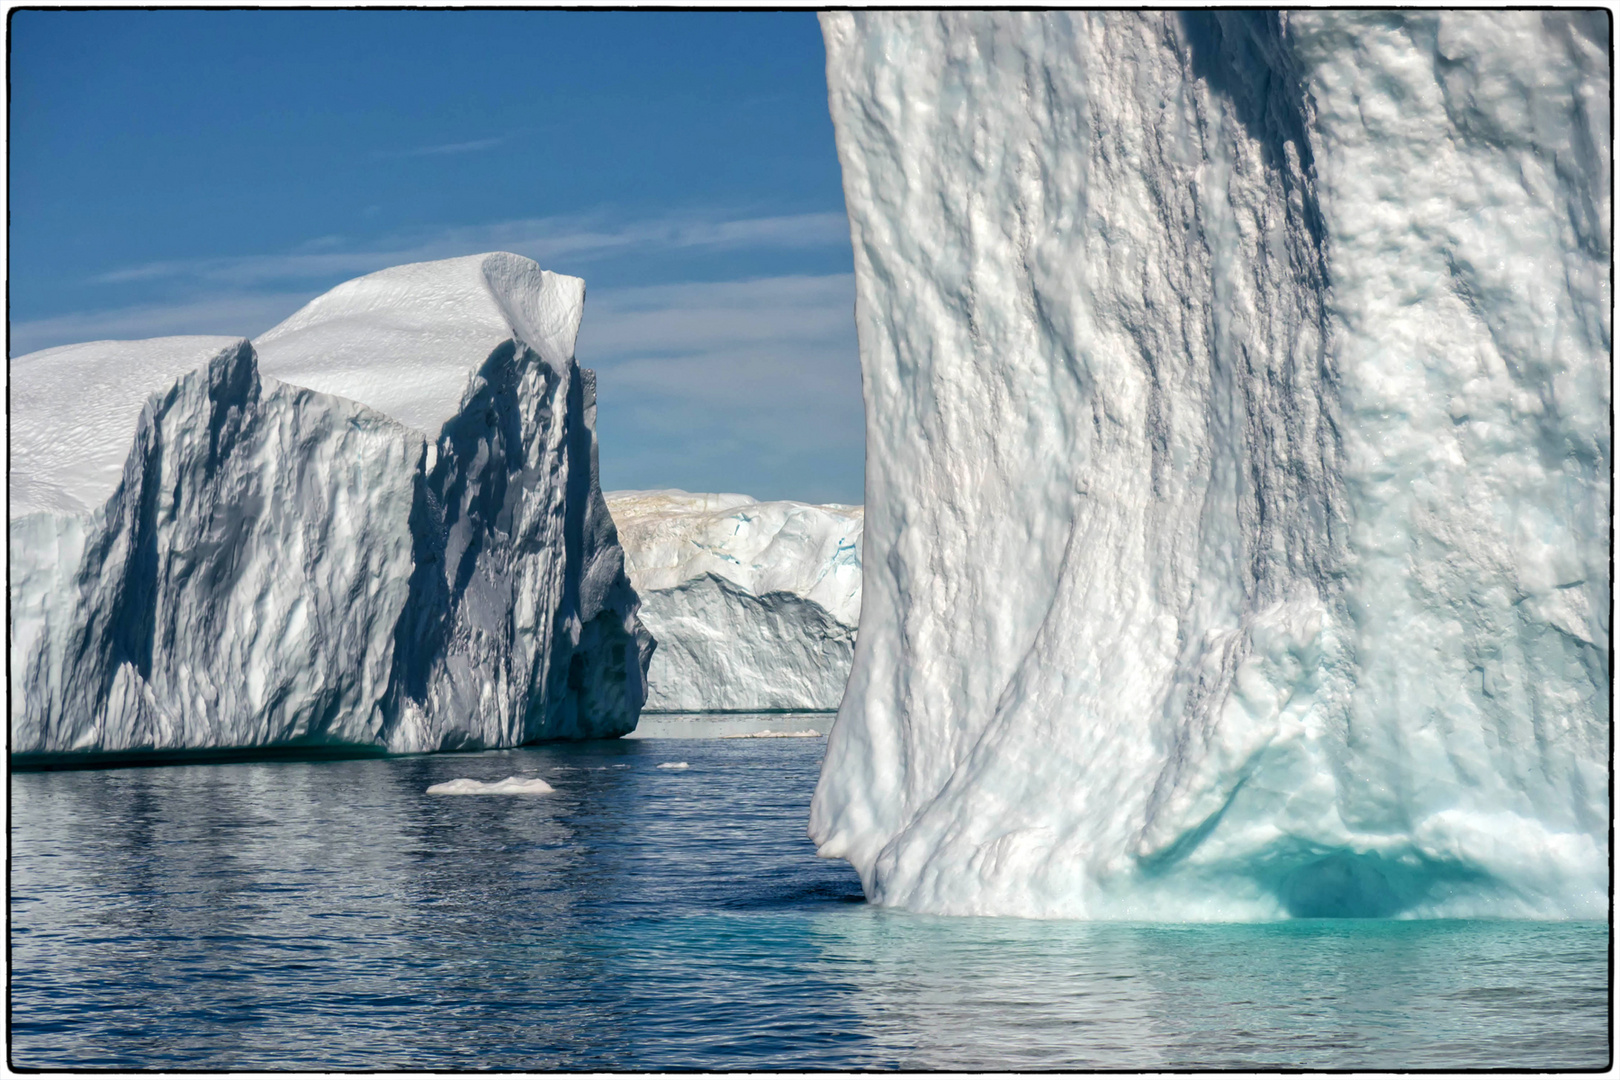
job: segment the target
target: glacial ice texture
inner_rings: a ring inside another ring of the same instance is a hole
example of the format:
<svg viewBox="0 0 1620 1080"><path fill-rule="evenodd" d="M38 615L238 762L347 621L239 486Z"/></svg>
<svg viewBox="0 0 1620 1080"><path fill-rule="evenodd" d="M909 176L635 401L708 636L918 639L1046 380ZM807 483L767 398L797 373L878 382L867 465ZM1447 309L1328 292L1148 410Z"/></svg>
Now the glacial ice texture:
<svg viewBox="0 0 1620 1080"><path fill-rule="evenodd" d="M35 511L83 515L102 505L118 485L142 409L151 392L204 365L237 338L194 336L127 341L101 341L51 348L11 359L9 366L9 459L8 518L15 518ZM63 400L68 389L73 399Z"/></svg>
<svg viewBox="0 0 1620 1080"><path fill-rule="evenodd" d="M396 268L338 287L271 332L264 365L249 342L178 339L74 347L18 358L13 367L48 373L13 429L14 462L45 461L52 486L75 497L42 507L12 505L11 536L11 750L14 755L117 754L279 747L351 747L403 752L506 746L542 738L620 735L635 727L652 642L636 619L636 600L596 478L593 377L572 358L584 284L504 253ZM96 446L52 447L53 418L76 418L85 372L119 372L151 394L127 432L116 414L95 422ZM399 326L421 328L431 346L409 351ZM110 480L103 462L124 441L122 474ZM347 396L374 393L396 416ZM294 370L310 387L269 377ZM174 379L203 348L205 363Z"/></svg>
<svg viewBox="0 0 1620 1080"><path fill-rule="evenodd" d="M873 901L932 912L1141 919L1244 919L1332 915L1603 917L1607 909L1609 710L1610 239L1607 15L1580 12L824 13L829 89L854 244L867 417L867 534L859 644L811 813L821 854L849 859Z"/></svg>
<svg viewBox="0 0 1620 1080"><path fill-rule="evenodd" d="M832 710L839 706L852 659L860 605L862 509L858 507L758 501L737 494L695 494L673 490L610 492L606 498L626 553L627 571L641 599L641 617L659 644L648 671L648 712Z"/></svg>

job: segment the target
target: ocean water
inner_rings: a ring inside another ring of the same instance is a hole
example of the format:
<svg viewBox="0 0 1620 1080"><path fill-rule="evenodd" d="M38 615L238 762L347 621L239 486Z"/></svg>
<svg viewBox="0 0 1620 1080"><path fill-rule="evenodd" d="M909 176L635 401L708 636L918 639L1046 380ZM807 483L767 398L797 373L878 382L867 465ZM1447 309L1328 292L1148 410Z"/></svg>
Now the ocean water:
<svg viewBox="0 0 1620 1080"><path fill-rule="evenodd" d="M803 832L824 738L712 738L758 731L826 731L829 716L646 717L639 738L465 755L193 765L12 774L11 779L11 1065L36 1068L359 1069L710 1069L1603 1068L1609 1061L1609 927L1599 924L1326 920L1260 925L1130 925L920 917L867 907L846 864L818 859ZM539 776L556 790L543 796L427 796L428 786L460 777L489 781Z"/></svg>

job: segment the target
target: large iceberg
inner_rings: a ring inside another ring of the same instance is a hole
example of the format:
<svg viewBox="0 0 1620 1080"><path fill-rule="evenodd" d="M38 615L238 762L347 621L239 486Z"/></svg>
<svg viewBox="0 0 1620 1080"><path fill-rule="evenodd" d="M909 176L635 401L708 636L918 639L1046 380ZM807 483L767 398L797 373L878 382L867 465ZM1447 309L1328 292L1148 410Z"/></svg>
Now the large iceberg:
<svg viewBox="0 0 1620 1080"><path fill-rule="evenodd" d="M873 901L931 912L1140 919L1239 919L1333 915L1603 917L1607 914L1610 729L1610 83L1607 15L1600 12L1308 12L824 13L830 96L854 245L867 415L867 529L860 639L810 817L821 854L850 860Z"/></svg>
<svg viewBox="0 0 1620 1080"><path fill-rule="evenodd" d="M507 746L543 738L613 736L632 730L645 694L644 670L652 650L597 481L593 378L573 357L584 283L501 253L393 268L345 284L318 298L258 341L183 338L67 346L12 361L12 491L11 519L11 752L17 756L339 747L404 752Z"/></svg>
<svg viewBox="0 0 1620 1080"><path fill-rule="evenodd" d="M659 644L648 673L647 711L829 711L838 708L851 664L860 609L862 507L777 501L763 502L738 494L697 494L671 490L609 492L606 498L626 553L627 571L641 599L641 617Z"/></svg>

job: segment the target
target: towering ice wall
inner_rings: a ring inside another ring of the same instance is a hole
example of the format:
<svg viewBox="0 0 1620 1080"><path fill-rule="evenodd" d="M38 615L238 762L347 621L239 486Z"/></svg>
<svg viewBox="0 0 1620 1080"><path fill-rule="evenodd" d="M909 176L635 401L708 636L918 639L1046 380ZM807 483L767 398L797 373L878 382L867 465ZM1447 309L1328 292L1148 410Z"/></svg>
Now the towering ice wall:
<svg viewBox="0 0 1620 1080"><path fill-rule="evenodd" d="M810 818L822 854L850 860L873 901L934 912L1161 919L1347 915L1602 916L1606 909L1609 762L1610 242L1607 16L1564 12L1302 12L823 14L831 102L853 235L868 427L867 528L860 642Z"/></svg>
<svg viewBox="0 0 1620 1080"><path fill-rule="evenodd" d="M834 710L841 701L852 658L860 606L862 508L848 506L759 501L737 494L695 494L673 490L609 492L607 500L626 552L627 570L642 601L641 616L659 644L648 674L648 711Z"/></svg>
<svg viewBox="0 0 1620 1080"><path fill-rule="evenodd" d="M619 735L635 727L652 642L635 617L637 604L597 481L593 378L572 357L584 286L514 255L495 254L394 268L338 286L259 340L179 339L66 347L13 360L13 474L39 495L11 503L12 754L164 752L294 746L370 747L395 752L506 746L540 738Z"/></svg>

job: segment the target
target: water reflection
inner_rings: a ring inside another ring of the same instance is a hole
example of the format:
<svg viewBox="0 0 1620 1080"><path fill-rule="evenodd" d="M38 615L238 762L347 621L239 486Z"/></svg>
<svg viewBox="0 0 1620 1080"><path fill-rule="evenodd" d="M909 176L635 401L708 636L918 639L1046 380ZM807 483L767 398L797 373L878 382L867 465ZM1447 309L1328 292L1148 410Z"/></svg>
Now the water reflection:
<svg viewBox="0 0 1620 1080"><path fill-rule="evenodd" d="M1607 928L1570 924L1301 922L1264 926L1127 926L987 919L933 919L867 908L846 864L817 859L803 832L823 739L685 739L665 737L402 759L200 765L12 775L12 1062L23 1067L392 1069L941 1068L972 1069L1246 1067L1420 1068L1601 1066L1607 1059ZM544 796L428 797L426 788L461 776L488 782L514 775L543 777L556 791ZM777 715L739 722L784 729Z"/></svg>
<svg viewBox="0 0 1620 1080"><path fill-rule="evenodd" d="M900 1048L888 1065L908 1069L1359 1068L1364 1069L1600 1066L1607 1061L1607 927L1590 924L1326 920L1257 925L1128 925L1001 919L939 919L867 909L818 916L812 925L826 968L859 973L854 1007L877 1042Z"/></svg>
<svg viewBox="0 0 1620 1080"><path fill-rule="evenodd" d="M1150 1030L1156 1003L1151 981L1141 976L1141 942L1101 926L1006 919L940 919L867 908L848 916L831 913L814 919L813 932L826 966L860 973L860 991L854 1003L865 1028L894 1050L887 1067L924 1070L955 1069L1149 1068L1164 1064L1161 1048L1142 1034Z"/></svg>
<svg viewBox="0 0 1620 1080"><path fill-rule="evenodd" d="M378 760L267 763L17 774L12 778L14 1037L18 1064L101 1066L461 1068L609 1068L670 1053L732 1057L753 1040L760 1055L772 1037L754 1028L717 1039L714 1010L756 1010L759 996L795 984L809 1000L829 993L799 973L784 942L759 948L743 923L688 935L693 916L713 911L777 912L819 895L847 896L858 888L844 865L814 859L801 818L820 757L820 740L621 741L489 753ZM541 776L556 789L545 797L427 797L427 787L460 776L492 781L510 775ZM691 766L676 772L656 768L674 752Z"/></svg>

